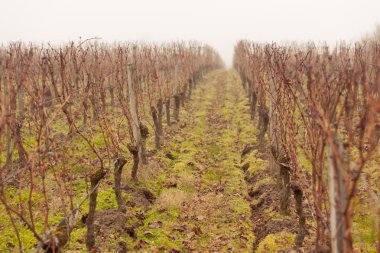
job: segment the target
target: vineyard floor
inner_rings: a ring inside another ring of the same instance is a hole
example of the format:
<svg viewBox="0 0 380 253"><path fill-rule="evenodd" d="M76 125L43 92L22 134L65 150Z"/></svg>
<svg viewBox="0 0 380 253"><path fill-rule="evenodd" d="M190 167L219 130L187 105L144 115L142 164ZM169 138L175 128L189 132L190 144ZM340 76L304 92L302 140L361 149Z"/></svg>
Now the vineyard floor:
<svg viewBox="0 0 380 253"><path fill-rule="evenodd" d="M297 218L293 211L289 216L282 216L278 211L278 195L274 189L275 184L268 170L267 154L264 150L257 147L257 121L250 121L249 104L238 75L235 71L218 70L207 74L194 90L181 109L179 122L173 122L171 126L165 126L162 146L159 151L154 151L154 135L149 137L147 144L149 163L139 168L137 183L130 179L132 159L127 153L128 163L124 166L122 188L127 207L126 212L117 211L117 205L113 187L113 175L109 172L100 186L95 217L96 244L95 251L104 252L277 252L293 245L296 230ZM81 210L82 219L73 230L65 252L85 252L86 226L82 221L88 209L87 200ZM11 224L5 224L0 230L5 236L0 239L0 249L5 249L17 244L16 239L12 237ZM32 234L24 227L19 227L25 249L32 250L36 241ZM83 175L78 175L78 179L74 183L75 195L80 199L86 195L86 185ZM59 200L53 200L51 213L55 214L50 220L52 225L61 219L62 215L58 204L53 204ZM146 120L152 134L150 118ZM42 228L41 221L37 225Z"/></svg>
<svg viewBox="0 0 380 253"><path fill-rule="evenodd" d="M248 140L253 140L247 136L253 136L255 130L249 125L247 101L242 90L235 85L239 77L233 72L221 72L210 73L196 90L192 98L181 115L180 121L174 125L164 149L151 164L157 163L163 170L152 184L159 188L156 200L146 213L143 225L136 229L137 238L141 240L134 244L134 250L140 248L149 252L155 248L159 251L180 252L251 252L254 239L251 220L251 209L246 197L248 188L244 180L244 174L240 168L241 150Z"/></svg>
<svg viewBox="0 0 380 253"><path fill-rule="evenodd" d="M124 170L124 197L127 201L127 214L116 211L116 205L113 194L103 195L112 184L112 178L107 178L99 192L101 202L96 215L97 245L100 252L253 252L275 252L292 244L294 239L294 233L282 233L285 228L295 226L294 218L290 218L284 223L284 218L274 210L272 202L261 207L263 197L270 200L270 192L274 183L265 172L268 166L264 153L255 150L242 158L242 151L245 147L256 144L257 130L249 119L249 105L242 86L236 83L241 81L235 71L216 71L207 75L197 87L181 112L179 121L166 128L163 148L149 158L149 164L139 169L138 180L137 184L128 179L130 172L130 162ZM68 252L80 252L84 250L85 226L74 232ZM272 231L281 234L269 236L263 245L258 245L254 232L259 231L259 238L261 242ZM268 191L267 195L250 197L248 193L259 189ZM153 137L148 142L148 150L153 150ZM279 223L266 222L264 216L272 218ZM256 221L262 228L254 229ZM256 205L258 214L251 213Z"/></svg>

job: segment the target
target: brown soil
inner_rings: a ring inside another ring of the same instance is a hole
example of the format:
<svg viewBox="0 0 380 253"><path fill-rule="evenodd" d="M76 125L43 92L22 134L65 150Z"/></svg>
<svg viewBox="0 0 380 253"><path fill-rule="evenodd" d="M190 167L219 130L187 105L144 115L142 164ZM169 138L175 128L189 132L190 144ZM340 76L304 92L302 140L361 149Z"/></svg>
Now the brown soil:
<svg viewBox="0 0 380 253"><path fill-rule="evenodd" d="M116 210L111 209L107 209L97 212L95 215L95 229L96 233L99 238L106 237L110 236L111 234L115 234L115 232L120 233L125 233L127 228L125 226L126 221L130 218L128 215Z"/></svg>
<svg viewBox="0 0 380 253"><path fill-rule="evenodd" d="M131 199L127 202L127 206L134 207L138 207L143 208L146 212L153 203L155 199L155 198L152 192L145 188L134 188L127 185L122 188L124 192L128 193L131 197Z"/></svg>
<svg viewBox="0 0 380 253"><path fill-rule="evenodd" d="M294 208L294 199L292 193L290 197L290 209L289 207L290 214L287 216L282 216L273 218L270 214L280 214L279 202L280 204L279 195L279 191L276 185L276 179L274 174L269 172L269 168L255 171L253 174L248 171L249 163L244 162L244 156L241 161L243 165L241 169L245 172L245 179L248 185L250 186L248 194L251 203L252 215L251 219L254 225L253 229L256 239L254 243L254 250L267 235L282 232L288 232L297 234L298 224L298 218ZM304 202L304 210L307 219L312 219L310 210L306 208L306 204ZM273 178L269 183L261 184L257 187L254 187L264 178ZM266 154L260 149L256 156L264 159L270 155ZM304 244L310 246L311 242L306 237ZM312 228L307 227L307 231Z"/></svg>

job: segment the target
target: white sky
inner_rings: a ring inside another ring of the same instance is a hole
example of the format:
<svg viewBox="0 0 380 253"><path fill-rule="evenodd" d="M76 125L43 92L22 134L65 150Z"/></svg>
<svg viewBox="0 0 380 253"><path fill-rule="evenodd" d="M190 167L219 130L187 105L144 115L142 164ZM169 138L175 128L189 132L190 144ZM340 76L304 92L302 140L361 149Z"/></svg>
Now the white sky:
<svg viewBox="0 0 380 253"><path fill-rule="evenodd" d="M150 41L188 40L193 39L207 43L217 49L227 64L231 64L234 43L240 39L248 39L258 41L276 41L307 40L326 41L330 43L340 40L349 40L358 39L363 35L373 30L376 23L380 23L380 0L237 0L134 0L0 0L0 42L5 43L11 41L18 40L40 42L65 42L69 40L78 40L80 36L84 38L99 37L106 41L144 40Z"/></svg>

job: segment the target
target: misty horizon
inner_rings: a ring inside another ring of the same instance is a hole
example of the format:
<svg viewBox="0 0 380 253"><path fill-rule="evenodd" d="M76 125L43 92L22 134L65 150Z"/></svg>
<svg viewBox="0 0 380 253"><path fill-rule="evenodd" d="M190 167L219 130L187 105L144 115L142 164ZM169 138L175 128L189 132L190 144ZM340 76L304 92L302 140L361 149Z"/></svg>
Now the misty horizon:
<svg viewBox="0 0 380 253"><path fill-rule="evenodd" d="M294 0L288 1L266 1L265 3L257 1L221 1L216 3L197 0L189 2L181 2L172 0L156 1L122 1L118 0L108 1L75 1L71 0L62 2L43 0L34 1L18 0L3 4L3 13L0 17L0 22L3 27L0 33L0 42L4 44L14 41L61 44L70 41L75 41L98 37L101 42L108 42L139 41L160 43L172 41L195 40L209 45L216 49L229 67L232 62L233 48L237 41L244 39L260 42L276 42L283 43L295 41L306 42L326 43L333 46L340 41L353 42L372 32L380 20L378 14L380 10L380 1L320 1L316 3L309 1Z"/></svg>

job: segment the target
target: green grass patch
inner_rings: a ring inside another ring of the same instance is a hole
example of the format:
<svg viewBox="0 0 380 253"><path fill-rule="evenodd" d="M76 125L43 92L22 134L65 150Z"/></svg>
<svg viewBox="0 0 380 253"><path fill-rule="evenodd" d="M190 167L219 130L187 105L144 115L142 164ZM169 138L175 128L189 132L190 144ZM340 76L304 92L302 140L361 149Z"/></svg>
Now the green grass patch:
<svg viewBox="0 0 380 253"><path fill-rule="evenodd" d="M257 250L254 252L259 253L276 253L280 251L278 250L284 250L292 247L294 243L295 238L295 234L285 232L281 232L279 233L267 235L264 240L262 240L258 246Z"/></svg>

